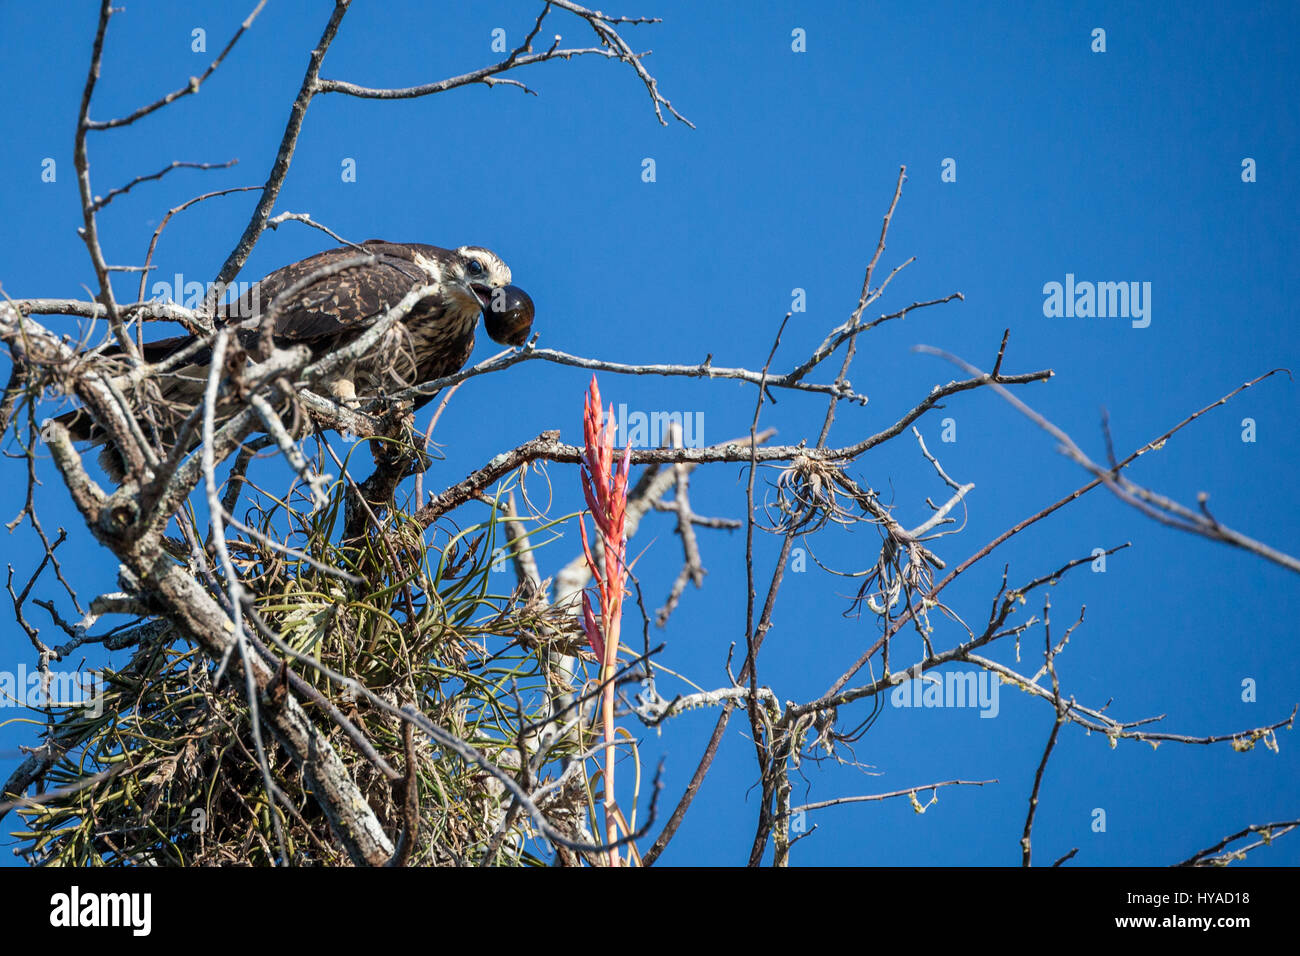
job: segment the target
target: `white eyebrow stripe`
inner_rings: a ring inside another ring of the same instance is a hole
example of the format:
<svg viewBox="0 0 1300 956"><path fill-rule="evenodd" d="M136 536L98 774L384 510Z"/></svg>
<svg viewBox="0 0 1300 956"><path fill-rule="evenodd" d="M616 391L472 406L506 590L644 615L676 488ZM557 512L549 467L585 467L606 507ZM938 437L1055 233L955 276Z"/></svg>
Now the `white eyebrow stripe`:
<svg viewBox="0 0 1300 956"><path fill-rule="evenodd" d="M464 258L478 261L485 269L493 285L507 285L511 283L512 277L511 271L501 258L493 252L482 247L466 246L457 247L456 252Z"/></svg>

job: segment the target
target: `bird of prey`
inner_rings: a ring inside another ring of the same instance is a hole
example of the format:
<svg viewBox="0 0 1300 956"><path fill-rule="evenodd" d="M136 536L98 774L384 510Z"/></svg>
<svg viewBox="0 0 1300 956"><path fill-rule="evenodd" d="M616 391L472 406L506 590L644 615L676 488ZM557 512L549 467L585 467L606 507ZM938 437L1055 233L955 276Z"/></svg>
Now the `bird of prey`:
<svg viewBox="0 0 1300 956"><path fill-rule="evenodd" d="M270 357L260 332L263 319L271 314L273 345L280 348L306 344L315 361L349 345L416 287L429 286L429 293L365 353L331 371L322 383L338 402L352 404L446 376L462 368L472 352L480 312L490 337L501 344L520 345L528 339L535 310L529 294L511 283L511 271L496 253L476 245L449 249L424 244L373 241L332 249L279 269L251 287L238 301L222 308L218 323L234 330L233 339L257 362ZM161 400L148 403L151 422L163 444L174 445L180 426L202 399L212 355L211 345L190 334L144 344L143 360L155 366L188 350L191 354L156 375ZM105 437L81 409L59 417L75 439L102 442ZM121 461L111 448L100 459L114 479L121 479ZM421 394L413 404L418 408L433 397Z"/></svg>

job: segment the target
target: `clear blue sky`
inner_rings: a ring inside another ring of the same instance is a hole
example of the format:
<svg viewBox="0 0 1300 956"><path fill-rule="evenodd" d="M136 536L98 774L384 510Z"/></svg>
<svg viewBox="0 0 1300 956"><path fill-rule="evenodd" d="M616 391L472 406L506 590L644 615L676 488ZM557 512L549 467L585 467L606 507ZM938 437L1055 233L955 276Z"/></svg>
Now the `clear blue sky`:
<svg viewBox="0 0 1300 956"><path fill-rule="evenodd" d="M675 105L699 127L659 126L632 71L604 59L544 64L517 75L541 95L478 86L416 101L376 102L328 95L313 103L277 211L306 212L348 238L486 245L502 254L536 302L541 344L610 360L761 366L795 287L807 290L808 311L793 318L774 367L789 368L852 310L901 163L910 171L882 267L918 258L893 284L881 311L960 290L966 298L872 332L861 341L852 381L871 403L840 410L831 443L846 444L880 429L957 371L909 348L931 343L989 367L1004 327L1012 330L1006 370L1055 369L1054 379L1019 393L1101 459L1100 409L1108 409L1117 450L1123 455L1249 378L1296 360L1297 207L1295 5L765 3L746 5L627 0L615 12L664 17L663 24L624 30ZM1004 562L1022 583L1096 548L1132 542L1100 575L1081 568L1051 590L1059 628L1087 604L1087 618L1058 664L1066 693L1126 721L1165 713L1165 730L1200 736L1244 729L1283 719L1300 697L1296 644L1297 576L1253 557L1156 525L1099 490L1009 544L946 596L972 624L982 619ZM944 790L924 816L902 801L833 808L810 817L821 829L796 847L795 863L1017 864L1028 790L1052 721L1051 707L1004 686L996 720L969 710L886 710L855 751L871 771L806 762L800 801L893 790L956 777L1000 783ZM1297 817L1300 769L1291 732L1279 734L1280 751L1120 743L1067 726L1047 773L1034 838L1041 863L1079 847L1079 865L1171 863L1250 823ZM110 262L138 264L164 211L205 190L263 182L328 5L273 1L201 92L125 130L94 135L90 149L97 193L176 160L240 163L218 172L177 171L116 201L99 217ZM3 151L0 156L0 282L9 296L82 296L95 279L81 242L71 140L97 9L95 3L0 4ZM1300 453L1295 385L1279 375L1201 420L1137 466L1131 477L1189 504L1204 490L1220 520L1291 553L1300 550L1294 471ZM926 441L956 481L975 483L965 532L935 545L952 566L1002 529L1085 482L1049 439L992 394L965 394L920 422ZM492 63L491 30L502 26L513 46L532 23L540 3L355 2L322 72L369 86L412 86ZM121 116L202 71L252 4L131 2L112 22L93 117ZM448 485L501 450L553 427L576 441L586 372L532 363L463 386L438 429L449 456L426 476L426 488ZM816 696L877 636L873 622L843 617L854 584L813 569L788 576L759 672L783 700ZM702 531L707 586L689 592L664 633L666 663L706 686L723 686L727 643L743 640L743 535ZM664 862L740 863L748 853L755 815L753 750L736 718L711 776ZM703 411L709 442L747 433L754 390L734 383L601 376L605 397L634 409ZM210 279L239 235L256 200L246 194L210 201L173 221L155 257L159 275ZM1152 283L1151 323L1044 316L1043 285L1066 278ZM913 526L945 492L908 436L851 467ZM667 756L665 807L677 800L715 718L701 711L647 736L647 756ZM631 544L651 607L661 604L680 560L669 520L657 516ZM250 280L332 244L323 234L292 223L264 237L241 278ZM743 516L744 469L727 465L696 474L695 507L711 515ZM783 394L765 418L787 441L816 440L823 401ZM112 587L113 562L83 537L68 547L72 576L88 595ZM834 568L862 567L878 547L874 532L820 536L816 555ZM51 471L43 494L46 526L79 526ZM0 670L34 657L17 626L0 622ZM0 776L10 773L31 726L0 727ZM29 530L2 539L21 581L34 563ZM588 45L584 24L556 10L543 33ZM1259 863L1300 863L1295 834L1250 857ZM579 506L576 471L553 467L559 509ZM578 552L572 535L540 555L548 575ZM1020 668L1036 671L1042 631L1025 640ZM760 581L768 577L777 542L760 541ZM917 659L915 636L895 644L895 662ZM193 28L207 29L208 53L190 52ZM792 29L807 30L807 52L791 52ZM948 647L960 632L941 623L934 640ZM956 442L941 441L941 418L956 420ZM57 160L56 182L40 181L45 156ZM641 181L643 158L656 160L657 182ZM940 181L944 159L956 159L957 182ZM357 182L341 181L343 159L356 160ZM1241 181L1245 157L1257 163L1257 182ZM1242 442L1242 419L1256 421L1256 442ZM1096 27L1105 29L1106 53L1091 52ZM1106 832L1091 830L1096 808L1106 811ZM1014 666L1012 647L991 655Z"/></svg>

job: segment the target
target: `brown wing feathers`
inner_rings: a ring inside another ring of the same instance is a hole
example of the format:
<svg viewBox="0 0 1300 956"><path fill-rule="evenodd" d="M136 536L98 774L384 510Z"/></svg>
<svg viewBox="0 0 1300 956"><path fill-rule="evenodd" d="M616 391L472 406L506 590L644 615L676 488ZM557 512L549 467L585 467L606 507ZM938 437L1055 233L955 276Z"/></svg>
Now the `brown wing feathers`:
<svg viewBox="0 0 1300 956"><path fill-rule="evenodd" d="M376 260L330 272L302 287L277 308L273 337L277 345L307 344L316 358L346 345L417 286L428 284L440 286L414 308L383 344L338 373L349 391L358 385L357 396L376 395L446 375L462 367L472 351L479 309L472 297L467 305L463 274L468 256L488 255L502 276L497 284L508 282L509 270L489 251L464 247L459 252L427 245L370 240L362 244L329 250L276 270L225 310L224 324L234 326L242 346L259 359L259 319L278 296L306 282L312 275L366 252ZM212 349L203 346L186 358L184 365L156 378L164 405L154 417L163 441L201 399ZM519 288L506 284L507 314L489 316L487 327L495 340L518 344L527 336L534 315L531 299ZM157 365L195 343L195 336L183 335L144 344L143 359ZM97 439L89 416L77 410L58 417L78 440ZM111 473L121 470L115 454L101 459ZM461 287L437 281L456 270ZM416 259L435 265L432 276ZM422 405L433 396L422 396L415 404ZM475 295L490 291L477 284ZM109 349L103 356L118 354L118 349Z"/></svg>

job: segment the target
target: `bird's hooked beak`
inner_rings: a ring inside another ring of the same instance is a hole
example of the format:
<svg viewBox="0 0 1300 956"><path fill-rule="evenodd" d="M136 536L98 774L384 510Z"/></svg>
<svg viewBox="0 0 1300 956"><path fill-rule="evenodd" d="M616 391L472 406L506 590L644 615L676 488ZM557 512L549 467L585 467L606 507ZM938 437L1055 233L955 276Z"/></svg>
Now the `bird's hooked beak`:
<svg viewBox="0 0 1300 956"><path fill-rule="evenodd" d="M496 288L475 284L472 288L481 305L486 328L490 337L498 343L519 346L528 340L534 316L534 305L529 295L519 287L512 285Z"/></svg>

